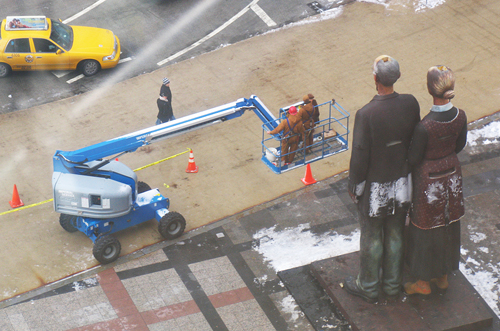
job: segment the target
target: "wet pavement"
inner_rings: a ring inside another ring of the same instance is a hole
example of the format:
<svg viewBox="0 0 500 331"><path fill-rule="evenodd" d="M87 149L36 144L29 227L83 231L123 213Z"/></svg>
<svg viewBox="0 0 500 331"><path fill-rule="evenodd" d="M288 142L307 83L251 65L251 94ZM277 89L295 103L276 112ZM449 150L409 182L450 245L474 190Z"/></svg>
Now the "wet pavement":
<svg viewBox="0 0 500 331"><path fill-rule="evenodd" d="M268 234L294 230L299 239L290 237L288 253L281 265L300 265L299 257L313 248L300 244L300 236L324 237L345 235L347 245L359 236L356 209L346 190L346 173L342 173L229 217L187 233L174 242L162 242L122 257L112 265L96 267L0 303L0 330L58 331L73 330L321 330L350 330L349 326L335 307L318 287L312 289L309 303L313 309L298 304L277 274L286 274L287 270L278 270L277 263L260 249L263 244L276 239ZM462 221L462 257L460 270L488 304L495 321L492 330L499 330L498 316L500 311L498 275L500 264L500 145L497 137L496 142L489 144L478 141L478 147L467 146L460 156L463 168L466 214ZM498 113L469 125L470 130L479 129L498 119ZM330 256L345 254L343 248L332 244ZM305 277L304 288L311 288L310 280ZM302 287L300 282L290 286Z"/></svg>

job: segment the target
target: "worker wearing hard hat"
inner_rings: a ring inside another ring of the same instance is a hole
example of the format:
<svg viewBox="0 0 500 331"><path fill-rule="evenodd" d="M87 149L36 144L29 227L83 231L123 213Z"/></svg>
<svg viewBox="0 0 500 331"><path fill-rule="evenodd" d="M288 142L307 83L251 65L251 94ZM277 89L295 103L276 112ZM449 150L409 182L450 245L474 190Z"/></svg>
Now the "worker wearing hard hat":
<svg viewBox="0 0 500 331"><path fill-rule="evenodd" d="M305 131L302 121L301 117L299 115L295 106L291 106L288 111L288 115L286 120L281 121L279 125L275 129L271 131L267 131L268 134L277 134L281 132L282 137L281 144L281 159L282 165L287 165L293 162L298 145L301 135L303 136Z"/></svg>

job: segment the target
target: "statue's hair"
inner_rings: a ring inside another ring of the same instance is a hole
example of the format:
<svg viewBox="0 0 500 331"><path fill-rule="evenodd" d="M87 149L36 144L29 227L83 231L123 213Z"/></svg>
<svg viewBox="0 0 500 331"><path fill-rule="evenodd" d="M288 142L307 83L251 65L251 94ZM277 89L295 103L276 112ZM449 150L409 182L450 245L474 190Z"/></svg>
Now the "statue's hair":
<svg viewBox="0 0 500 331"><path fill-rule="evenodd" d="M453 72L449 67L442 65L437 65L429 68L427 75L427 85L429 93L433 96L438 98L447 99L452 99L455 95L454 87L455 83L455 76Z"/></svg>
<svg viewBox="0 0 500 331"><path fill-rule="evenodd" d="M400 75L400 70L399 63L393 58L387 55L381 55L375 59L373 66L373 72L377 79L382 85L387 86L392 86L399 79Z"/></svg>

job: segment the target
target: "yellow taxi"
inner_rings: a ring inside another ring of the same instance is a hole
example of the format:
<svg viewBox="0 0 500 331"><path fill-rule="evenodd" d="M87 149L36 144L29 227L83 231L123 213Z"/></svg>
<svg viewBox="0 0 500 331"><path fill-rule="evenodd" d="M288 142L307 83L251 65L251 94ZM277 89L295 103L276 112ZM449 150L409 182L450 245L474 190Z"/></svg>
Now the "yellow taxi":
<svg viewBox="0 0 500 331"><path fill-rule="evenodd" d="M50 19L43 16L9 16L1 22L0 37L0 78L8 75L12 71L49 70L81 70L84 75L91 76L95 74L101 69L113 68L117 65L120 58L120 41L111 30L91 27L73 26L66 25L59 20Z"/></svg>

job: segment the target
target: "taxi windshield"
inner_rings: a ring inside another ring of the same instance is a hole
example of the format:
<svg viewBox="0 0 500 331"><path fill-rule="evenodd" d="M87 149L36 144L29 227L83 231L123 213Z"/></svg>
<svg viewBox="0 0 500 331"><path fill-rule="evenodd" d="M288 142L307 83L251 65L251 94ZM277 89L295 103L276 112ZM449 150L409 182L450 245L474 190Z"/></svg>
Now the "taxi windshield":
<svg viewBox="0 0 500 331"><path fill-rule="evenodd" d="M62 47L67 51L71 49L73 42L73 31L71 27L58 21L52 19L52 29L50 39Z"/></svg>

